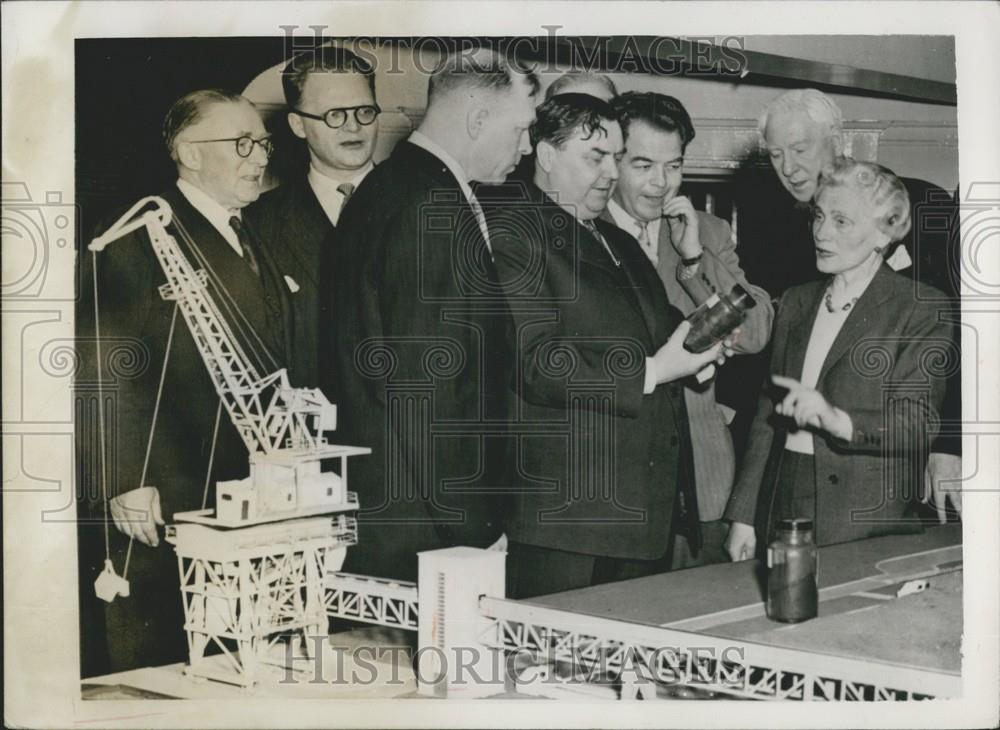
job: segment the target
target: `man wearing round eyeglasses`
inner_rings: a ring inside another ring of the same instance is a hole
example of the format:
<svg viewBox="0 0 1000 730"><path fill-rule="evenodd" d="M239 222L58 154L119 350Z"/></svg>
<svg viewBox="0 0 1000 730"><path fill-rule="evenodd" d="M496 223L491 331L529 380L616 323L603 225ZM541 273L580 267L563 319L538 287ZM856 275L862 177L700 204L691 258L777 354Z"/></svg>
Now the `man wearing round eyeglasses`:
<svg viewBox="0 0 1000 730"><path fill-rule="evenodd" d="M248 212L263 237L274 244L276 256L294 292L296 353L290 367L290 377L295 385L312 388L318 384L318 327L332 316L323 309L319 297L323 251L333 246L335 228L345 204L373 166L372 157L378 132L379 108L375 100L374 71L366 61L346 48L328 46L295 56L284 69L282 79L290 129L296 137L305 140L309 161L308 169L266 194Z"/></svg>
<svg viewBox="0 0 1000 730"><path fill-rule="evenodd" d="M143 228L103 251L96 261L105 388L113 385L114 403L107 409L107 513L116 528L108 535L111 558L118 571L127 570L131 596L102 606L105 626L87 626L84 630L105 631L110 672L166 664L186 657L176 557L157 529L179 512L214 504L212 488L218 481L247 477L247 450L225 413L216 423L219 399L195 344L175 309L177 303L163 299L158 289L166 280ZM290 348L288 293L267 247L243 218L242 210L256 198L272 145L255 106L241 96L215 90L200 90L185 95L171 106L163 124L163 140L177 170L177 182L161 193L173 212L168 230L192 265L205 273L206 286L239 343L261 373L271 373L285 366ZM96 428L82 422L79 442L80 484L90 503L90 526L83 526L84 555L90 555L89 540L99 544L92 567L97 570L105 553L103 524L105 511L96 465L101 463ZM92 271L86 271L77 313L77 334L81 377L91 383L97 378ZM122 375L116 365L124 349L147 365ZM80 259L82 267L94 266L88 254Z"/></svg>

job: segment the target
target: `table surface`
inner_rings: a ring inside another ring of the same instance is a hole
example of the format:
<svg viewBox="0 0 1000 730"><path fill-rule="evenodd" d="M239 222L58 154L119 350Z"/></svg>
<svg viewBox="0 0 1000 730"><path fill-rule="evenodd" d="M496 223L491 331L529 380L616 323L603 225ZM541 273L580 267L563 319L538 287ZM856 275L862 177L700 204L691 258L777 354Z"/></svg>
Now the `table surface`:
<svg viewBox="0 0 1000 730"><path fill-rule="evenodd" d="M554 594L524 602L586 614L855 659L901 665L958 675L961 667L962 602L962 539L961 524L933 527L921 534L884 537L820 548L818 579L820 588L819 618L798 624L782 624L766 618L763 601L763 569L758 561L720 564ZM896 598L899 587L911 579L926 577L930 584L926 591Z"/></svg>

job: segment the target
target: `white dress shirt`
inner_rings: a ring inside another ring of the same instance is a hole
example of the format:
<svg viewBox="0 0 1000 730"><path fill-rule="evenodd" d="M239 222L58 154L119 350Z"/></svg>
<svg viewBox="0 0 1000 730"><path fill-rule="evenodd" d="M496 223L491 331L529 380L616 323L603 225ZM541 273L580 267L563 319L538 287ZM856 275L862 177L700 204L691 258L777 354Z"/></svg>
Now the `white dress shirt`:
<svg viewBox="0 0 1000 730"><path fill-rule="evenodd" d="M842 306L856 297L861 298L879 268L875 268L867 278L855 282L839 293L832 312L828 311L825 301L821 302L811 332L806 351L800 383L804 386L815 389L825 360L844 323L854 307L850 307L845 311ZM785 443L785 450L810 455L814 454L814 435L809 429L790 430Z"/></svg>
<svg viewBox="0 0 1000 730"><path fill-rule="evenodd" d="M237 254L242 258L243 250L236 233L229 223L230 217L235 216L242 220L239 208L231 211L225 208L207 194L186 180L178 179L176 184L180 192L188 201L220 234Z"/></svg>
<svg viewBox="0 0 1000 730"><path fill-rule="evenodd" d="M408 141L432 154L442 162L457 180L460 188L473 210L488 250L492 253L489 235L484 213L470 186L467 175L459 163L445 150L430 138L418 131L413 131L409 137Z"/></svg>
<svg viewBox="0 0 1000 730"><path fill-rule="evenodd" d="M640 241L644 251L654 266L658 265L658 251L660 228L662 218L658 217L646 224L647 241L644 246L639 238L641 230L640 222L621 207L613 198L607 206L609 212L617 226L627 232Z"/></svg>
<svg viewBox="0 0 1000 730"><path fill-rule="evenodd" d="M360 170L350 179L345 181L337 181L324 174L311 165L307 177L308 182L332 225L336 226L347 198L338 188L346 183L352 185L355 191L362 181L373 168L374 164L370 162Z"/></svg>

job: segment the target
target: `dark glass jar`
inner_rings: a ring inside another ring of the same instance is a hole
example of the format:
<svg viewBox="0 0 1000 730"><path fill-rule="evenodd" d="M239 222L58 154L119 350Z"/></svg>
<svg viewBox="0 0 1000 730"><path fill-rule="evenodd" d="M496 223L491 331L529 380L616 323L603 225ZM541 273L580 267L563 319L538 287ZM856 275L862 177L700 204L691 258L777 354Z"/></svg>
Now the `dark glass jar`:
<svg viewBox="0 0 1000 730"><path fill-rule="evenodd" d="M747 311L755 306L756 302L742 286L735 284L728 295L713 294L686 318L691 324L691 328L685 339L684 346L691 352L702 353L727 336L745 320Z"/></svg>
<svg viewBox="0 0 1000 730"><path fill-rule="evenodd" d="M813 537L813 522L806 519L788 519L777 522L776 538L768 547L767 557L768 567L766 615L773 620L792 623L815 618L818 612L817 551Z"/></svg>

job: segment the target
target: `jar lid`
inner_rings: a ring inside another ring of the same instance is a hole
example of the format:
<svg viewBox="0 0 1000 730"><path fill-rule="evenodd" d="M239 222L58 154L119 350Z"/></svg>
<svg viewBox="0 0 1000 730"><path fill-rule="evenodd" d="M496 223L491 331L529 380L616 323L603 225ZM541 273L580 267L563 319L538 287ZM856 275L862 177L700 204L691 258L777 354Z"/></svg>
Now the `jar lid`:
<svg viewBox="0 0 1000 730"><path fill-rule="evenodd" d="M802 518L793 518L789 519L782 519L777 522L777 530L790 531L794 532L809 531L813 529L813 520Z"/></svg>

